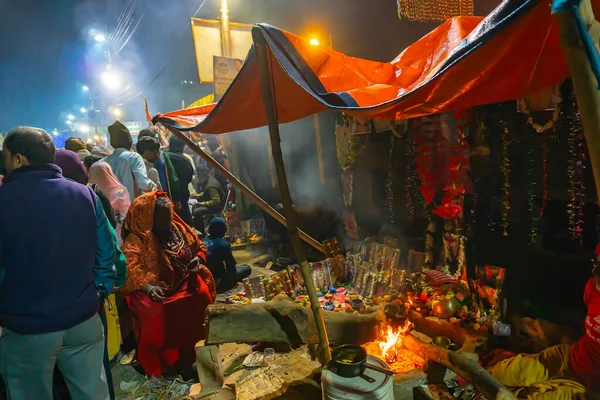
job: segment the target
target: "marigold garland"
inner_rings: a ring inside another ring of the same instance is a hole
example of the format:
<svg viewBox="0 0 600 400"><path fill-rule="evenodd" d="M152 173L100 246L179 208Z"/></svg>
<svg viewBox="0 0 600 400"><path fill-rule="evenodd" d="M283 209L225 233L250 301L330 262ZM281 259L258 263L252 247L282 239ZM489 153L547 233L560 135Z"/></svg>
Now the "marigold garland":
<svg viewBox="0 0 600 400"><path fill-rule="evenodd" d="M555 92L555 96L557 101L557 107L553 111L552 118L547 122L543 125L537 124L534 120L530 109L526 99L519 99L519 108L524 114L528 116L527 123L532 126L534 130L538 133L543 133L548 130L554 127L559 118L560 110L558 106L562 101L562 98L560 94L560 87L556 85Z"/></svg>

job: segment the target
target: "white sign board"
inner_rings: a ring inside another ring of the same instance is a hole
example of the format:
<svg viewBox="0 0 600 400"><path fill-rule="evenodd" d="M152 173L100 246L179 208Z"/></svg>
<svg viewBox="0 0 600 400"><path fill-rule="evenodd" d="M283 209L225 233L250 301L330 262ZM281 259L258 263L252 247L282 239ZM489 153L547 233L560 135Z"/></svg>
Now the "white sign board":
<svg viewBox="0 0 600 400"><path fill-rule="evenodd" d="M219 101L223 96L237 75L243 64L243 60L233 58L218 56L214 56L214 62L213 60L214 70L213 74L214 78L214 101Z"/></svg>

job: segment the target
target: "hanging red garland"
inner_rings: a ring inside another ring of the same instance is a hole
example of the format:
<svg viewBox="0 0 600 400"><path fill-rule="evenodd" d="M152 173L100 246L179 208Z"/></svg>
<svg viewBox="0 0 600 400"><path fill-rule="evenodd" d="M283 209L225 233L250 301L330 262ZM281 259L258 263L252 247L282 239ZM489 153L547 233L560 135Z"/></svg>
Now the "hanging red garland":
<svg viewBox="0 0 600 400"><path fill-rule="evenodd" d="M465 181L467 173L469 148L465 133L466 126L470 115L464 110L455 113L453 116L457 121L456 134L456 144L450 147L450 153L448 157L448 165L450 180L451 184L444 188L445 193L442 199L442 204L432 211L432 213L446 219L452 219L463 216L463 197L465 193Z"/></svg>

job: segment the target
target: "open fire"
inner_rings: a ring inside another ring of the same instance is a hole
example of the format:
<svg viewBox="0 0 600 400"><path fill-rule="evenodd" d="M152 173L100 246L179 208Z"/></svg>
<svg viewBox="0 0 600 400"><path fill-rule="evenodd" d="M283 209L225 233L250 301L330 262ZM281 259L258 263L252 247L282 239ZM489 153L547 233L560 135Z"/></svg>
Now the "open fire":
<svg viewBox="0 0 600 400"><path fill-rule="evenodd" d="M387 329L387 334L382 333L382 337L386 340L380 342L379 345L381 351L381 355L384 360L389 363L393 363L396 361L398 352L398 347L400 347L402 343L402 338L411 327L413 325L407 320L403 327L399 327L396 333L390 325Z"/></svg>
<svg viewBox="0 0 600 400"><path fill-rule="evenodd" d="M368 354L375 356L387 362L393 372L399 373L414 369L416 367L421 367L425 361L410 351L402 347L402 339L413 325L407 320L404 325L395 329L389 325L381 331L381 339L377 341L371 342L363 345Z"/></svg>

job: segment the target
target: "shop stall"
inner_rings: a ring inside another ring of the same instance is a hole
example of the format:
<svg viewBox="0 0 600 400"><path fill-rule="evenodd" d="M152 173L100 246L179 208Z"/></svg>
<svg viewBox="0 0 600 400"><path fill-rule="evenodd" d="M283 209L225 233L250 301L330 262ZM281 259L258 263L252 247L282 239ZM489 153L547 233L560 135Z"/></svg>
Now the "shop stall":
<svg viewBox="0 0 600 400"><path fill-rule="evenodd" d="M489 17L459 17L450 19L388 63L351 58L331 49L312 46L305 40L271 26L257 25L253 30L254 44L238 76L218 103L157 115L153 121L167 128L279 222L286 225L295 251L295 263L272 275L246 280L243 289L227 294L228 303L209 306L206 345L234 342L284 343L292 347L312 344L324 366L322 385L361 386L361 374L349 376L342 384L336 378L342 375L346 347L334 347L333 360L330 345L352 346L353 355L376 356L391 373L378 371L379 387L368 389L373 392L386 385L385 374L411 374L414 368L431 370L439 364L463 377L450 381L446 388L468 398L476 391L488 398L514 398L511 393L471 358L477 343L488 337L510 337L502 295L506 269L475 261L473 238L483 212L477 205L487 204L485 224L504 237L510 236L516 207L511 189L517 173L525 178L523 212L530 227L525 240L530 246L538 240L538 221L548 202L551 134L530 146L523 159L531 161L530 166L516 171L512 164L518 139L505 111L519 99L521 120L536 133L557 132L561 124L568 124L569 225L572 238L583 240L582 216L585 200L585 168L596 171L598 119L597 83L588 62L597 52L590 53L588 32L576 29L579 13L567 8L556 8L554 16L545 2L505 0ZM328 109L341 112L336 133L338 156L341 168L346 236L355 240L319 242L297 228L280 145L279 125ZM217 134L264 126L269 125L271 146L285 217L271 207L188 138L187 131ZM364 239L356 215L356 172L372 135L389 134L385 191L389 225L405 224L417 218L426 221L422 245L416 248L393 242L401 237L382 233L379 241ZM501 174L492 174L494 202L478 198L480 180L475 179L473 160L482 157ZM531 96L553 87L547 98L555 102L548 121L540 123L531 107ZM323 261L308 264L300 239L323 253ZM397 158L406 159L401 176L404 185L398 190L395 163ZM573 106L575 99L570 86L559 86L571 76L579 104L580 114ZM494 140L486 140L481 128L486 120ZM403 193L402 215L398 216L396 194ZM561 106L568 95L569 110ZM530 135L521 136L526 143Z"/></svg>

